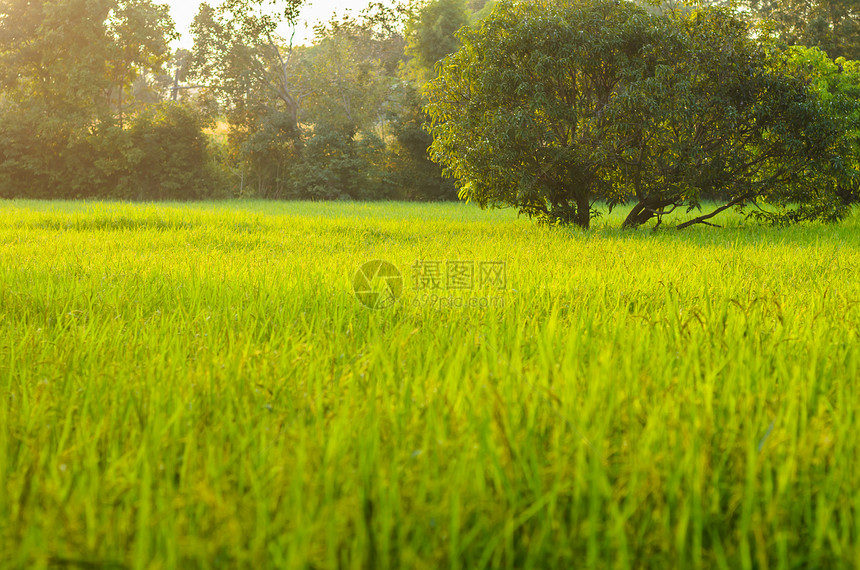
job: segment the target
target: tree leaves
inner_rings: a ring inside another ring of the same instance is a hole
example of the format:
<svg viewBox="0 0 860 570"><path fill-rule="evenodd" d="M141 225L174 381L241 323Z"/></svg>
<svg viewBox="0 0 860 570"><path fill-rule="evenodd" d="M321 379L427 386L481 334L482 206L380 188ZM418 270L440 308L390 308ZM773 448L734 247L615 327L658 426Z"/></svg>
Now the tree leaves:
<svg viewBox="0 0 860 570"><path fill-rule="evenodd" d="M463 48L443 61L439 77L428 86L432 156L457 178L463 193L481 205L508 204L545 222L573 221L587 228L591 203L600 199L611 206L632 201L636 205L624 225L636 226L679 206L698 207L704 198L721 200L728 205L742 207L764 199L784 210L807 205L784 219L835 218L842 207L836 189L848 186L847 172L837 173L838 157L855 152L845 143L846 132L855 133L844 118L856 114L857 100L842 92L838 105L831 105L830 87L804 76L790 60L792 52L784 52L764 30L756 30L735 14L718 8L654 16L627 2L565 0L553 2L502 2L478 28L460 32Z"/></svg>
<svg viewBox="0 0 860 570"><path fill-rule="evenodd" d="M621 89L625 77L646 74L651 63L641 56L647 46L658 41L661 30L658 20L632 4L598 1L586 2L501 2L479 27L460 31L463 48L442 62L439 78L428 84L430 128L435 138L430 153L474 192L470 197L481 205L507 202L545 221L571 220L573 210L577 223L587 227L593 200L611 194L610 179L613 173L610 124L607 120L608 105Z"/></svg>

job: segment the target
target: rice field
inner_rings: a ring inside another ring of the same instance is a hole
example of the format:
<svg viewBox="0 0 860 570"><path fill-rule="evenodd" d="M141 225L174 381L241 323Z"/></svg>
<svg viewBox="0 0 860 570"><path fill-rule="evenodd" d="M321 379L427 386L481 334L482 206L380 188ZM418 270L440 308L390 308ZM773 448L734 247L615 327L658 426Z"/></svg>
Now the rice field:
<svg viewBox="0 0 860 570"><path fill-rule="evenodd" d="M618 231L623 213L606 214L591 232L538 226L507 211L484 212L462 204L228 202L188 204L0 202L0 569L417 568L692 568L860 568L860 216L836 226L759 227L725 215L723 228Z"/></svg>

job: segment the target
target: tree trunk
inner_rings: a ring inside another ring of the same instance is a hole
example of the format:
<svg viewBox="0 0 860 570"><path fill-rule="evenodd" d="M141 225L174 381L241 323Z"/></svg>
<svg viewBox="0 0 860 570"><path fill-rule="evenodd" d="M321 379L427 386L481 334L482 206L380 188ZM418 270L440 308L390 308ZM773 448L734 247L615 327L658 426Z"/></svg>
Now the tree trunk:
<svg viewBox="0 0 860 570"><path fill-rule="evenodd" d="M622 224L622 228L629 229L636 227L647 220L650 216L644 220L640 220L645 209L645 203L640 202L635 205Z"/></svg>
<svg viewBox="0 0 860 570"><path fill-rule="evenodd" d="M576 197L576 207L577 205L576 219L575 223L583 229L588 229L590 225L590 201L588 195L585 193L578 193Z"/></svg>
<svg viewBox="0 0 860 570"><path fill-rule="evenodd" d="M293 133L298 133L298 105L293 97L288 98L290 99L283 99L287 107L287 111L289 114L290 123L290 127Z"/></svg>
<svg viewBox="0 0 860 570"><path fill-rule="evenodd" d="M122 84L120 84L118 99L118 110L119 128L122 129L124 128L123 111L123 94L124 88Z"/></svg>
<svg viewBox="0 0 860 570"><path fill-rule="evenodd" d="M678 201L673 199L653 200L641 200L636 204L622 224L622 228L627 229L631 229L639 226L647 222L654 217L666 207L675 205Z"/></svg>

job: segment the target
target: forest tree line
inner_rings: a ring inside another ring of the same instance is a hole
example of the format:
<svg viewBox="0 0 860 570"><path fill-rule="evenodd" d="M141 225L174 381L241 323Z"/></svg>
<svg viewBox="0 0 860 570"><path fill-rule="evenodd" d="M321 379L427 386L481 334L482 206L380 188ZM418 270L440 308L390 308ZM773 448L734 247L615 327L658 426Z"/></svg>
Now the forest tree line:
<svg viewBox="0 0 860 570"><path fill-rule="evenodd" d="M148 0L59 0L52 2L8 0L0 7L0 198L100 198L142 200L223 198L234 196L280 199L388 199L427 200L456 199L456 187L429 158L425 85L436 77L438 62L461 47L456 30L479 23L494 7L494 0L418 0L394 7L373 3L357 14L339 15L315 27L312 45L295 45L290 33L298 24L301 0L228 0L216 5L202 4L192 27L193 49L171 49L177 33L167 7ZM820 47L832 57L860 57L860 25L851 5L833 0L769 2L747 0L744 12L749 18L768 21L785 43Z"/></svg>

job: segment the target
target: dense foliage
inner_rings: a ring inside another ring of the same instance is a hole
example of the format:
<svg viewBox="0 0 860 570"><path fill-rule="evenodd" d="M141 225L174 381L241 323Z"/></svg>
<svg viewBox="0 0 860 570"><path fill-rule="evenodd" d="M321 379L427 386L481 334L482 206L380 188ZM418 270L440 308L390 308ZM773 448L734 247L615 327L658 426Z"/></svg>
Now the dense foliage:
<svg viewBox="0 0 860 570"><path fill-rule="evenodd" d="M841 90L837 101L825 99L786 51L780 49L764 29L755 29L730 11L709 9L655 15L629 2L590 1L502 2L480 26L460 32L464 47L444 61L441 76L429 84L433 156L458 180L462 197L487 205L513 205L524 213L546 221L589 226L595 201L635 205L624 225L637 226L676 207L699 208L703 197L720 200L718 209L682 225L704 222L725 208L769 205L757 215L774 220L836 219L846 212L839 188L854 176L848 133L856 132L857 98Z"/></svg>
<svg viewBox="0 0 860 570"><path fill-rule="evenodd" d="M313 46L294 46L291 38L277 36L280 24L290 24L294 14L287 9L296 2L279 3L282 12L268 11L266 2L235 0L215 8L203 5L195 23L195 55L193 68L198 81L206 83L219 98L228 127L227 144L228 165L241 182L240 194L274 198L334 199L456 199L456 191L426 154L431 139L423 130L422 100L416 94L425 77L420 71L457 47L454 33L466 20L440 28L434 20L425 24L435 39L443 38L452 47L435 55L415 51L415 36L424 31L422 15L449 0L415 4L404 12L373 4L356 16L335 17L316 27Z"/></svg>
<svg viewBox="0 0 860 570"><path fill-rule="evenodd" d="M166 8L144 0L68 0L52 3L11 0L0 5L0 68L3 72L0 88L0 197L59 198L104 197L144 199L186 199L217 195L219 178L209 138L203 133L207 122L203 113L193 107L152 102L152 94L163 88L165 65L173 56L167 45L175 33Z"/></svg>
<svg viewBox="0 0 860 570"><path fill-rule="evenodd" d="M352 199L456 199L454 187L426 154L431 138L422 128L424 117L419 89L436 60L458 47L454 32L465 23L469 9L458 3L463 18L441 24L427 14L445 13L450 0L421 1L396 10L375 4L358 15L335 18L316 27L314 45L297 47L283 29L294 31L302 1L229 0L214 7L202 4L193 27L194 49L171 51L168 46L176 35L166 7L147 0L61 0L48 4L11 0L0 5L0 196L52 198L107 197L130 199L192 199L230 194L271 198Z"/></svg>
<svg viewBox="0 0 860 570"><path fill-rule="evenodd" d="M836 219L847 213L838 193L840 183L853 177L854 167L840 162L853 153L845 134L856 125L857 97L844 97L826 103L810 83L808 74L793 62L794 53L778 50L767 36L725 11L709 10L671 19L681 35L672 56L675 62L647 78L637 81L610 110L618 139L613 157L619 167L618 187L621 195L609 204L631 201L635 204L624 225L637 226L676 207L699 208L704 197L722 204L713 212L693 219L680 227L703 221L731 206L750 206L757 217L778 221L809 219Z"/></svg>
<svg viewBox="0 0 860 570"><path fill-rule="evenodd" d="M740 0L735 4L754 18L768 23L780 39L787 45L799 45L809 47L817 47L823 50L832 58L845 57L851 59L860 59L860 8L853 0Z"/></svg>
<svg viewBox="0 0 860 570"><path fill-rule="evenodd" d="M170 50L170 42L177 37L166 7L151 0L60 0L51 3L10 0L0 5L0 197L190 199L231 195L277 199L456 199L458 193L483 205L510 204L545 221L589 225L596 202L633 208L624 225L638 226L677 208L699 208L705 200L752 209L757 217L777 222L839 218L858 197L858 75L854 61L834 60L818 48L788 47L793 41L850 55L852 10L814 8L815 13L833 15L814 37L780 21L776 11L748 2L743 12L595 0L573 1L416 0L391 8L379 3L316 25L311 46L293 42L304 0L235 0L201 5L192 28L193 50ZM691 222L707 222L707 212Z"/></svg>

